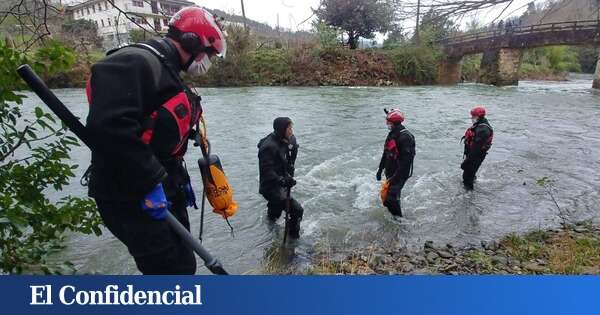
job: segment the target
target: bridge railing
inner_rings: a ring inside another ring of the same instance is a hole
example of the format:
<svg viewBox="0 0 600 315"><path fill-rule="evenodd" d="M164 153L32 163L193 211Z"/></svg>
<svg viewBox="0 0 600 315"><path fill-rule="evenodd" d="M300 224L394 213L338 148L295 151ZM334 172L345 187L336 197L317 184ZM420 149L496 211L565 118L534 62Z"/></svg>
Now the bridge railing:
<svg viewBox="0 0 600 315"><path fill-rule="evenodd" d="M438 44L449 45L453 45L481 39L488 39L498 37L521 35L535 33L561 31L572 30L574 31L600 29L600 22L597 20L586 20L582 21L558 22L521 26L506 26L501 28L490 30L456 36L445 38L437 42Z"/></svg>

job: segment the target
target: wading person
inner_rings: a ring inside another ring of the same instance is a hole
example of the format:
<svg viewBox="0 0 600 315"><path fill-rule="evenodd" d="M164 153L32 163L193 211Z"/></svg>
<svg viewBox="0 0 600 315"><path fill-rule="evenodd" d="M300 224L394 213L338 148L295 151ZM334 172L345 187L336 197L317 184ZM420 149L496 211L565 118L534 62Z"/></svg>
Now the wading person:
<svg viewBox="0 0 600 315"><path fill-rule="evenodd" d="M478 106L471 110L471 117L473 125L467 129L463 138L464 142L464 159L461 165L461 169L463 170L463 182L466 189L471 190L472 191L477 172L485 158L492 144L493 136L493 130L486 117L486 111L484 107Z"/></svg>
<svg viewBox="0 0 600 315"><path fill-rule="evenodd" d="M259 193L267 200L268 216L268 220L275 221L279 218L289 202L289 220L288 235L292 238L299 239L300 225L304 211L301 205L294 199L290 197L288 202L289 190L297 184L294 178L294 166L298 149L295 136L293 134L293 124L291 119L286 117L279 117L274 120L273 125L274 131L258 142L258 151L260 182Z"/></svg>
<svg viewBox="0 0 600 315"><path fill-rule="evenodd" d="M209 69L212 56L224 57L226 52L225 36L215 16L201 7L187 7L176 13L169 22L169 30L165 38L129 46L110 52L108 56L93 66L87 88L88 100L90 104L87 126L91 136L99 146L107 149L111 154L92 152L89 185L89 195L94 198L105 225L118 239L126 245L138 268L143 274L195 274L196 262L193 253L170 227L164 219L168 210L189 230L187 207L195 205L195 198L183 160L189 138L202 114L200 99L181 80L180 73L186 71L192 75L202 75Z"/></svg>
<svg viewBox="0 0 600 315"><path fill-rule="evenodd" d="M412 176L413 164L415 153L415 140L413 135L402 124L405 118L403 113L396 109L386 111L386 121L389 131L384 145L384 149L376 176L377 181L381 181L383 171L387 179L382 188L382 201L392 215L397 218L402 217L400 201L401 191L408 179Z"/></svg>

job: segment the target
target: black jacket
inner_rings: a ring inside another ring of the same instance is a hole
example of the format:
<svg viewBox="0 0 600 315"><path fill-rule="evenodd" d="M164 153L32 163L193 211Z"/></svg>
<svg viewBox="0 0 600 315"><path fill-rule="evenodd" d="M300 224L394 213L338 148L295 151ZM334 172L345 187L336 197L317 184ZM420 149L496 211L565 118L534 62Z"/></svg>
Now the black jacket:
<svg viewBox="0 0 600 315"><path fill-rule="evenodd" d="M168 100L183 91L182 85L175 77L181 70L181 61L175 47L166 40L147 42L166 57L174 72L170 71L151 51L137 47L126 47L116 51L92 66L90 79L91 97L89 112L87 119L87 128L93 141L103 152L92 152L92 169L89 186L89 195L94 198L108 200L139 200L162 180L168 195L173 195L181 185L181 181L187 176L180 161L173 161L159 155L161 144L154 141L149 145L142 142L141 137L149 116L153 112ZM169 132L156 126L153 138L160 138L160 134ZM161 125L159 116L156 125Z"/></svg>
<svg viewBox="0 0 600 315"><path fill-rule="evenodd" d="M279 184L283 178L287 176L294 177L295 167L295 162L298 149L298 145L294 136L289 140L278 136L274 133L272 133L259 141L258 146L259 171L260 183L259 191L267 200L282 200L286 198L286 189Z"/></svg>
<svg viewBox="0 0 600 315"><path fill-rule="evenodd" d="M491 144L491 139L493 136L493 130L489 122L486 118L481 118L476 122L475 122L471 128L474 132L473 143L470 147L465 140L464 153L468 158L479 158L486 154Z"/></svg>
<svg viewBox="0 0 600 315"><path fill-rule="evenodd" d="M386 178L395 182L401 179L406 179L412 176L412 169L415 152L415 140L413 135L405 127L399 124L392 128L386 139L386 144L379 165L379 170L384 169L385 171ZM397 150L390 150L387 145L390 141L394 141Z"/></svg>

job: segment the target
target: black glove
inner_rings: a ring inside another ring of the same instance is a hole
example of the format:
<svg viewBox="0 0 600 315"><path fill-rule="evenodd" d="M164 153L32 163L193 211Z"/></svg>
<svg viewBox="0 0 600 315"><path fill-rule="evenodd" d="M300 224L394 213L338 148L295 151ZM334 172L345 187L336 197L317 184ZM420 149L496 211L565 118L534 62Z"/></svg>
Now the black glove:
<svg viewBox="0 0 600 315"><path fill-rule="evenodd" d="M382 169L379 169L376 175L376 177L377 181L381 181L382 177Z"/></svg>
<svg viewBox="0 0 600 315"><path fill-rule="evenodd" d="M295 180L291 177L282 177L280 180L280 184L283 188L284 187L290 188L296 185L296 180Z"/></svg>

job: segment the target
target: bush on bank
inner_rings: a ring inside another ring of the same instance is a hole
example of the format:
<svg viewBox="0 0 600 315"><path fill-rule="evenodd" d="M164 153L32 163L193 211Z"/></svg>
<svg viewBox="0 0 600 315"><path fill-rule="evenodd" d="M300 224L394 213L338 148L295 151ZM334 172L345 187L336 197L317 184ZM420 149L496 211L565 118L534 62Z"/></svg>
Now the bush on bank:
<svg viewBox="0 0 600 315"><path fill-rule="evenodd" d="M74 52L58 43L52 42L28 54L20 53L0 41L0 131L0 203L0 273L70 273L75 271L68 262L51 262L48 258L51 254L63 249L64 233L68 231L89 234L100 234L100 218L96 210L95 203L89 199L67 196L55 201L49 197L51 193L60 192L72 179L77 165L69 164L72 147L79 146L78 142L52 115L45 112L40 105L34 108L23 108L24 95L18 92L26 88L15 71L20 64L29 63L37 73L47 78L62 72L71 67L75 60Z"/></svg>

